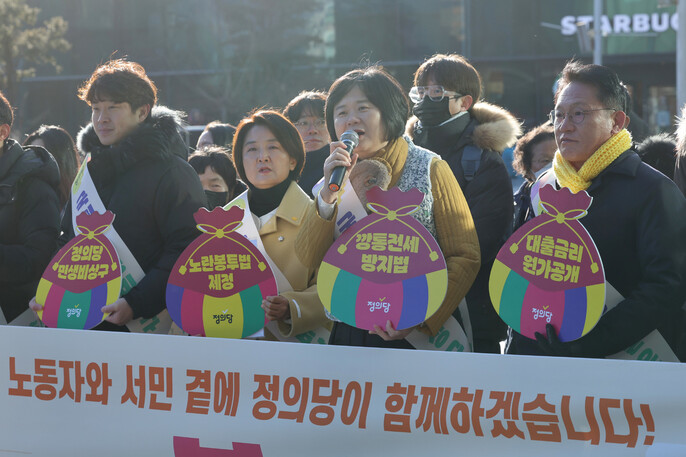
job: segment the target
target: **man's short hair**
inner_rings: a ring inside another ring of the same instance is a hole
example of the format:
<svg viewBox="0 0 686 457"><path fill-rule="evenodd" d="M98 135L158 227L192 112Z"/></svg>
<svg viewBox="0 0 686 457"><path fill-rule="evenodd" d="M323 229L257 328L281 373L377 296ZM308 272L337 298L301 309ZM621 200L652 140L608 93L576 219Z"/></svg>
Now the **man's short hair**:
<svg viewBox="0 0 686 457"><path fill-rule="evenodd" d="M482 80L478 72L468 60L462 56L457 54L436 54L422 64L415 73L414 78L414 86L426 86L431 76L438 85L442 85L445 89L456 92L462 95L470 95L473 100L472 106L479 100L481 93Z"/></svg>
<svg viewBox="0 0 686 457"><path fill-rule="evenodd" d="M270 131L281 145L286 153L292 158L296 160L296 165L294 169L290 171L289 178L295 181L300 177L305 161L305 151L303 141L296 127L284 116L280 112L273 110L259 110L240 121L233 139L232 154L235 166L239 175L247 185L249 183L245 171L243 163L243 147L247 136L250 130L255 126L264 126Z"/></svg>
<svg viewBox="0 0 686 457"><path fill-rule="evenodd" d="M13 123L13 109L11 105L3 93L0 90L0 125L8 124L11 127Z"/></svg>
<svg viewBox="0 0 686 457"><path fill-rule="evenodd" d="M189 158L188 161L198 174L203 174L208 166L223 178L231 193L236 183L236 169L232 160L228 149L217 145L207 145L195 151Z"/></svg>
<svg viewBox="0 0 686 457"><path fill-rule="evenodd" d="M145 105L154 106L157 100L157 89L155 85L147 76L144 68L140 64L123 59L111 60L104 64L97 67L89 79L79 89L78 94L79 98L89 104L105 100L117 103L129 103L133 111Z"/></svg>
<svg viewBox="0 0 686 457"><path fill-rule="evenodd" d="M338 141L334 124L334 110L337 104L355 87L359 87L369 101L380 111L382 124L386 135L383 141L390 141L403 136L406 122L409 116L409 102L406 94L396 79L379 66L372 66L367 68L353 70L338 78L330 88L325 108L327 129L332 140Z"/></svg>
<svg viewBox="0 0 686 457"><path fill-rule="evenodd" d="M320 118L324 118L325 112L325 105L327 96L327 92L317 91L303 91L292 100L288 104L284 109L283 113L290 121L294 123L304 116L312 116Z"/></svg>
<svg viewBox="0 0 686 457"><path fill-rule="evenodd" d="M611 69L604 66L592 64L583 64L575 59L567 63L563 70L554 99L556 103L560 93L570 82L576 82L592 86L596 88L596 96L602 105L606 108L614 109L625 112L628 107L628 91L615 72Z"/></svg>

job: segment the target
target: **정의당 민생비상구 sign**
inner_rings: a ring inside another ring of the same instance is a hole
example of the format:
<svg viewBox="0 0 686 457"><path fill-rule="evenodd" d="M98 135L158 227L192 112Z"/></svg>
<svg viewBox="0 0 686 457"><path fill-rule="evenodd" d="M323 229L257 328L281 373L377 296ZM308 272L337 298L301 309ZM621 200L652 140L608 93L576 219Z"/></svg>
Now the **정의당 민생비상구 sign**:
<svg viewBox="0 0 686 457"><path fill-rule="evenodd" d="M115 302L119 297L121 289L121 265L115 248L105 234L112 224L115 216L111 211L103 213L79 214L76 218L79 234L70 240L54 257L44 272L37 289L36 301L44 307L37 314L46 326L75 329L90 329L99 324L107 315L102 313L101 308Z"/></svg>

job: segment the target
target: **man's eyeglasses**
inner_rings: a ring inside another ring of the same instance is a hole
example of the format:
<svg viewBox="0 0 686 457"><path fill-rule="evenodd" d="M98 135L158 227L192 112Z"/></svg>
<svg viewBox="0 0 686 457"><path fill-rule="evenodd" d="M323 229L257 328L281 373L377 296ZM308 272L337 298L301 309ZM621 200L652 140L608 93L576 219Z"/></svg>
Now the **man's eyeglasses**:
<svg viewBox="0 0 686 457"><path fill-rule="evenodd" d="M325 119L317 119L313 121L303 121L301 120L294 123L294 125L298 128L310 128L314 127L315 128L320 129L325 127L326 123Z"/></svg>
<svg viewBox="0 0 686 457"><path fill-rule="evenodd" d="M457 98L463 96L457 92L445 90L443 86L439 85L433 85L429 86L418 86L412 87L409 93L409 96L412 102L419 103L427 95L432 101L437 102L442 100L446 96Z"/></svg>
<svg viewBox="0 0 686 457"><path fill-rule="evenodd" d="M568 113L558 110L552 110L549 114L550 122L557 126L557 125L561 125L568 116L572 123L576 124L580 124L584 121L586 114L597 111L604 111L606 110L615 112L618 111L617 109L604 108L600 109L581 110L577 109L573 111Z"/></svg>

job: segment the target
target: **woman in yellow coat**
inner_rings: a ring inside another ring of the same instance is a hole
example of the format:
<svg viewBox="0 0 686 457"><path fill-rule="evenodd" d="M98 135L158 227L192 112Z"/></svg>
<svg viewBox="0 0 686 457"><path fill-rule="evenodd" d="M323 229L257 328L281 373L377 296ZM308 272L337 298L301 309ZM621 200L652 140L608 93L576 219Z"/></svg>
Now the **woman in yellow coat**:
<svg viewBox="0 0 686 457"><path fill-rule="evenodd" d="M252 215L266 253L272 261L279 288L279 295L266 297L262 305L268 320L276 322L281 338L294 337L317 329L318 339L328 336L330 321L326 318L323 307L317 295L315 269L306 267L298 258L295 251L295 241L308 212L314 211L312 202L296 182L304 165L305 156L303 142L295 126L277 111L261 110L243 119L237 127L233 143L233 158L239 175L248 186L248 201ZM273 333L277 333L276 327L270 327ZM266 332L266 337L270 339L270 333Z"/></svg>
<svg viewBox="0 0 686 457"><path fill-rule="evenodd" d="M324 165L324 182L329 183L332 172L337 166L351 170L357 161L371 159L381 161L391 170L390 188L397 186L404 191L417 187L425 196L419 210L414 215L436 239L445 257L448 271L448 291L443 303L435 314L418 326L417 331L434 336L453 314L464 329L469 327L466 308L462 314L456 311L475 278L480 265L479 244L470 210L462 192L448 164L435 154L413 144L403 133L409 114L409 103L399 83L381 68L371 67L352 71L338 78L330 88L325 110L327 127L333 141L330 146L331 152ZM333 240L337 195L325 185L315 199L317 211L309 213L298 239L297 252L305 264L311 267L319 264ZM397 330L388 321L386 327L369 332L336 321L329 344L399 348L413 348L413 344L406 340L413 328ZM351 158L340 140L342 133L352 129L360 136Z"/></svg>

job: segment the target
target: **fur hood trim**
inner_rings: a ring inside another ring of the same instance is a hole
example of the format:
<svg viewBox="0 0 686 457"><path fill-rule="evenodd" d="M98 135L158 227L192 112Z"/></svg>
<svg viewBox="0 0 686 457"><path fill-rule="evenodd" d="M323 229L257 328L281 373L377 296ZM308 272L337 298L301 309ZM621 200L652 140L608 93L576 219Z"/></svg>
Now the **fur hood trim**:
<svg viewBox="0 0 686 457"><path fill-rule="evenodd" d="M150 118L142 123L129 135L119 143L109 148L105 147L98 138L92 123L81 129L77 137L77 144L80 151L96 155L104 151L119 154L124 163L135 163L145 159L157 159L168 160L174 155L178 155L185 159L187 152L183 150L185 146L179 132L185 127L185 112L175 111L163 106L154 106Z"/></svg>
<svg viewBox="0 0 686 457"><path fill-rule="evenodd" d="M476 146L485 150L491 150L502 154L504 150L515 145L519 136L522 134L522 129L521 124L513 115L503 108L490 103L481 101L475 104L470 111L471 116L478 124L474 129L472 133L472 141ZM414 115L407 123L406 132L412 139L415 125L418 120Z"/></svg>

